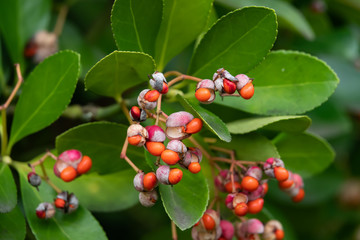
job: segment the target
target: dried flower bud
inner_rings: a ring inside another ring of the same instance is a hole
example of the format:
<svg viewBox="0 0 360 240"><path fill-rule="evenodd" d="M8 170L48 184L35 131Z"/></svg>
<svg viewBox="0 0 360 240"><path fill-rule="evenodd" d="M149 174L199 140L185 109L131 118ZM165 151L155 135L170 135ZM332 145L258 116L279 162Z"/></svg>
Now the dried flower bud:
<svg viewBox="0 0 360 240"><path fill-rule="evenodd" d="M37 217L43 219L47 219L52 218L55 214L55 210L54 206L50 203L46 202L42 203L40 203L36 209L36 213Z"/></svg>
<svg viewBox="0 0 360 240"><path fill-rule="evenodd" d="M27 177L28 177L28 181L32 186L37 187L41 184L41 179L39 175L38 175L34 172L30 172Z"/></svg>

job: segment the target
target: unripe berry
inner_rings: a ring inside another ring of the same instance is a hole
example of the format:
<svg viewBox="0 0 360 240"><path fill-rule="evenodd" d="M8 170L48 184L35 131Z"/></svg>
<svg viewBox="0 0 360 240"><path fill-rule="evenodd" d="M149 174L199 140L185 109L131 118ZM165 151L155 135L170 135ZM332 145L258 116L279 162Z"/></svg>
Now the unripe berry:
<svg viewBox="0 0 360 240"><path fill-rule="evenodd" d="M164 142L166 138L164 130L160 127L156 125L151 125L153 126L146 126L145 129L147 130L148 134L147 140L151 142Z"/></svg>
<svg viewBox="0 0 360 240"><path fill-rule="evenodd" d="M146 148L149 152L151 154L154 156L160 156L165 149L165 145L161 142L146 142L145 147L146 145Z"/></svg>
<svg viewBox="0 0 360 240"><path fill-rule="evenodd" d="M144 180L143 182L144 176L144 172L140 172L136 174L133 181L134 186L136 190L140 192L144 191Z"/></svg>
<svg viewBox="0 0 360 240"><path fill-rule="evenodd" d="M220 222L220 226L222 231L221 237L225 240L231 240L233 238L234 234L234 227L232 223L230 222L225 220L221 220ZM219 240L221 239L220 237Z"/></svg>
<svg viewBox="0 0 360 240"><path fill-rule="evenodd" d="M245 176L242 180L241 185L243 189L250 192L254 191L258 188L259 184L258 180L253 177L249 176Z"/></svg>
<svg viewBox="0 0 360 240"><path fill-rule="evenodd" d="M223 78L223 89L226 93L231 94L233 94L236 90L236 84L233 82L225 78L224 80Z"/></svg>
<svg viewBox="0 0 360 240"><path fill-rule="evenodd" d="M244 216L246 215L248 211L248 207L246 203L242 202L244 203L239 203L235 208L234 213L238 216Z"/></svg>
<svg viewBox="0 0 360 240"><path fill-rule="evenodd" d="M158 99L160 95L160 93L156 90L152 90L148 91L144 96L144 99L150 102L156 102Z"/></svg>
<svg viewBox="0 0 360 240"><path fill-rule="evenodd" d="M68 182L69 182L73 180L77 177L77 173L75 169L75 168L71 167L73 166L69 166L67 167L60 173L60 177L63 181Z"/></svg>
<svg viewBox="0 0 360 240"><path fill-rule="evenodd" d="M87 172L91 169L92 165L92 161L90 157L88 156L83 156L83 157L80 163L78 164L77 169L77 173L79 174L83 174Z"/></svg>
<svg viewBox="0 0 360 240"><path fill-rule="evenodd" d="M210 231L214 229L216 224L214 219L208 214L205 213L202 218L201 220L206 230Z"/></svg>
<svg viewBox="0 0 360 240"><path fill-rule="evenodd" d="M166 165L161 165L161 167L160 165L156 171L156 177L160 183L167 185L171 184L169 183L169 179L170 167Z"/></svg>
<svg viewBox="0 0 360 240"><path fill-rule="evenodd" d="M34 172L30 172L27 177L28 177L28 181L32 186L37 187L41 184L41 179L39 175L38 175Z"/></svg>
<svg viewBox="0 0 360 240"><path fill-rule="evenodd" d="M225 188L228 193L230 193L237 192L241 190L241 184L238 182L234 182L234 185L230 180L229 182L225 184Z"/></svg>
<svg viewBox="0 0 360 240"><path fill-rule="evenodd" d="M262 210L264 203L264 199L262 198L258 198L258 199L251 201L249 201L247 205L248 205L248 212L252 214L254 214L258 213Z"/></svg>
<svg viewBox="0 0 360 240"><path fill-rule="evenodd" d="M131 119L136 122L141 122L146 120L147 116L145 111L136 106L134 106L130 109L129 114Z"/></svg>
<svg viewBox="0 0 360 240"><path fill-rule="evenodd" d="M153 190L157 185L157 180L156 176L154 172L150 172L146 174L143 177L143 182L144 190L149 191Z"/></svg>
<svg viewBox="0 0 360 240"><path fill-rule="evenodd" d="M240 91L241 92L239 92L242 97L247 100L251 98L254 94L254 87L252 83L252 81L251 81L245 85Z"/></svg>
<svg viewBox="0 0 360 240"><path fill-rule="evenodd" d="M156 191L154 190L153 190L149 192L140 192L139 195L139 201L141 204L142 205L146 207L151 207L156 203L158 199L158 195Z"/></svg>
<svg viewBox="0 0 360 240"><path fill-rule="evenodd" d="M66 163L70 165L76 169L78 164L79 164L82 159L82 153L79 151L75 149L71 149L63 152L58 156L58 159L65 162Z"/></svg>
<svg viewBox="0 0 360 240"><path fill-rule="evenodd" d="M161 158L164 162L165 163L169 165L175 165L180 159L179 154L171 150L167 150L169 149L165 150L161 153Z"/></svg>
<svg viewBox="0 0 360 240"><path fill-rule="evenodd" d="M305 195L305 192L303 188L300 188L298 194L294 197L292 199L293 202L297 203L302 201Z"/></svg>
<svg viewBox="0 0 360 240"><path fill-rule="evenodd" d="M253 166L249 168L246 173L245 176L250 176L254 178L259 181L261 180L262 176L262 169L260 167L256 166Z"/></svg>
<svg viewBox="0 0 360 240"><path fill-rule="evenodd" d="M188 168L190 172L195 174L199 172L200 172L201 168L200 164L197 162L192 162L188 167Z"/></svg>
<svg viewBox="0 0 360 240"><path fill-rule="evenodd" d="M275 167L274 169L274 173L275 177L279 182L287 180L289 176L289 172L284 168L282 167Z"/></svg>
<svg viewBox="0 0 360 240"><path fill-rule="evenodd" d="M252 234L262 234L264 231L264 226L262 222L260 220L256 219L250 219L246 221L246 225L247 231L245 232Z"/></svg>
<svg viewBox="0 0 360 240"><path fill-rule="evenodd" d="M233 205L233 201L236 194L237 193L230 193L226 196L225 203L226 207L232 210L233 210L235 206Z"/></svg>
<svg viewBox="0 0 360 240"><path fill-rule="evenodd" d="M203 125L202 120L198 118L194 118L193 120L189 122L186 126L185 132L189 134L193 134L197 133L201 130Z"/></svg>
<svg viewBox="0 0 360 240"><path fill-rule="evenodd" d="M50 203L44 202L45 203L40 203L36 209L36 213L37 217L43 219L47 219L52 218L55 214L55 210L54 206Z"/></svg>
<svg viewBox="0 0 360 240"><path fill-rule="evenodd" d="M171 169L169 173L169 183L172 185L174 185L178 183L182 178L183 174L181 170L176 168L172 169Z"/></svg>
<svg viewBox="0 0 360 240"><path fill-rule="evenodd" d="M201 88L197 89L195 93L195 97L201 102L206 102L210 99L212 95L210 90L206 88Z"/></svg>

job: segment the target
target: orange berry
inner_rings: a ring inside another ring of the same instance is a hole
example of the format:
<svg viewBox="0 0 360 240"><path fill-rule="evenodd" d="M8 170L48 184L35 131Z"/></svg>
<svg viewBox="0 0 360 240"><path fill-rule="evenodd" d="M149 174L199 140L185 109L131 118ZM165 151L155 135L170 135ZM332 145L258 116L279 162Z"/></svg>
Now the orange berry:
<svg viewBox="0 0 360 240"><path fill-rule="evenodd" d="M201 88L197 89L195 93L195 97L201 102L205 102L209 100L211 96L211 91L207 88Z"/></svg>
<svg viewBox="0 0 360 240"><path fill-rule="evenodd" d="M200 172L201 168L200 164L197 162L193 162L189 164L188 168L190 172L195 174L199 172Z"/></svg>
<svg viewBox="0 0 360 240"><path fill-rule="evenodd" d="M160 156L165 149L165 145L163 143L159 142L146 142L146 147L150 154L152 154L154 156Z"/></svg>
<svg viewBox="0 0 360 240"><path fill-rule="evenodd" d="M279 229L278 228L275 232L275 234L276 240L282 240L284 237L284 231Z"/></svg>
<svg viewBox="0 0 360 240"><path fill-rule="evenodd" d="M201 119L197 118L195 118L189 122L186 126L186 130L185 132L190 134L194 134L198 132L202 129L203 124Z"/></svg>
<svg viewBox="0 0 360 240"><path fill-rule="evenodd" d="M234 211L237 216L244 216L246 215L248 211L248 207L246 203L245 202L241 202L243 203L240 203L236 206Z"/></svg>
<svg viewBox="0 0 360 240"><path fill-rule="evenodd" d="M174 185L178 183L182 179L183 173L180 169L174 168L175 169L171 169L169 173L169 183L172 185Z"/></svg>
<svg viewBox="0 0 360 240"><path fill-rule="evenodd" d="M264 195L267 194L268 190L268 183L266 182L265 181L262 185L263 189L263 193Z"/></svg>
<svg viewBox="0 0 360 240"><path fill-rule="evenodd" d="M87 172L91 169L92 165L92 161L90 157L88 156L83 156L82 160L80 162L77 167L77 173L79 174L83 174Z"/></svg>
<svg viewBox="0 0 360 240"><path fill-rule="evenodd" d="M205 213L202 218L202 221L205 228L206 229L209 231L213 230L214 229L216 224L215 225L215 220L209 215Z"/></svg>
<svg viewBox="0 0 360 240"><path fill-rule="evenodd" d="M251 201L248 202L248 212L252 214L254 214L258 213L262 210L264 203L264 199L262 198L258 198L258 199Z"/></svg>
<svg viewBox="0 0 360 240"><path fill-rule="evenodd" d="M240 92L239 92L241 96L245 99L250 99L254 94L254 87L252 83L252 81L248 82L243 88L241 88Z"/></svg>
<svg viewBox="0 0 360 240"><path fill-rule="evenodd" d="M128 140L129 144L136 146L141 142L142 138L140 135L134 135L136 136L128 137Z"/></svg>
<svg viewBox="0 0 360 240"><path fill-rule="evenodd" d="M279 182L287 180L289 176L289 172L284 168L282 167L275 167L274 169L274 173L275 177Z"/></svg>
<svg viewBox="0 0 360 240"><path fill-rule="evenodd" d="M58 208L64 208L66 203L64 199L58 198L56 198L54 203L57 209Z"/></svg>
<svg viewBox="0 0 360 240"><path fill-rule="evenodd" d="M231 181L225 184L225 188L228 193L233 193L233 185ZM241 190L241 184L238 182L234 182L234 186L235 192L239 192L237 191Z"/></svg>
<svg viewBox="0 0 360 240"><path fill-rule="evenodd" d="M178 153L177 153L174 151L167 149L168 150L164 150L161 154L161 158L166 164L171 165L175 165L180 159Z"/></svg>
<svg viewBox="0 0 360 240"><path fill-rule="evenodd" d="M257 189L259 185L259 184L258 180L253 177L249 176L245 176L242 180L241 185L244 190L251 192Z"/></svg>
<svg viewBox="0 0 360 240"><path fill-rule="evenodd" d="M157 101L160 95L160 93L156 90L151 90L149 91L145 94L144 99L150 102L154 102Z"/></svg>
<svg viewBox="0 0 360 240"><path fill-rule="evenodd" d="M281 189L287 189L291 187L294 183L294 181L290 179L287 179L287 180L279 182L278 184Z"/></svg>
<svg viewBox="0 0 360 240"><path fill-rule="evenodd" d="M69 182L73 180L77 177L77 173L75 169L75 168L71 167L73 166L69 166L67 167L60 173L60 177L63 181L68 182Z"/></svg>
<svg viewBox="0 0 360 240"><path fill-rule="evenodd" d="M292 201L296 203L302 201L305 195L305 193L304 189L300 188L299 191L299 192L296 196L292 198Z"/></svg>
<svg viewBox="0 0 360 240"><path fill-rule="evenodd" d="M157 179L155 174L154 172L150 172L146 174L145 174L143 178L143 184L144 188L146 191L150 191L155 187L157 183Z"/></svg>

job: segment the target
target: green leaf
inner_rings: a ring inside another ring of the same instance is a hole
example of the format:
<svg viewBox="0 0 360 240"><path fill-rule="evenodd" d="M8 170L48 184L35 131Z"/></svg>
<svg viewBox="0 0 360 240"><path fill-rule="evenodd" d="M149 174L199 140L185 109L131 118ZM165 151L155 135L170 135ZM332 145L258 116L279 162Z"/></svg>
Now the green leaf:
<svg viewBox="0 0 360 240"><path fill-rule="evenodd" d="M285 27L295 31L300 34L304 37L309 40L313 40L315 36L313 31L306 19L299 10L298 10L289 3L281 0L270 0L272 1L264 0L240 0L242 1L234 0L217 0L217 2L225 6L233 8L239 8L249 6L262 6L274 9L278 17L279 25L281 27Z"/></svg>
<svg viewBox="0 0 360 240"><path fill-rule="evenodd" d="M167 63L175 56L180 53L183 49L196 39L196 38L203 30L207 21L208 14L212 5L212 0L199 0L195 1L191 0L164 0L163 17L157 37L155 45L155 59L158 66L158 70L162 71Z"/></svg>
<svg viewBox="0 0 360 240"><path fill-rule="evenodd" d="M71 182L65 182L54 175L53 170L54 161L50 159L45 161L45 165L48 174L52 182L59 187L75 193L82 205L91 211L103 212L118 211L126 209L138 203L138 193L133 186L133 180L136 173L133 169L126 169L109 174L101 175L95 172L85 174Z"/></svg>
<svg viewBox="0 0 360 240"><path fill-rule="evenodd" d="M162 14L163 2L160 0L147 1L149 0L116 0L113 6L111 17L112 29L117 46L119 50L135 51L149 53L147 54L153 55L156 38L162 18Z"/></svg>
<svg viewBox="0 0 360 240"><path fill-rule="evenodd" d="M9 212L16 206L17 202L17 192L15 183L10 169L8 165L0 162L0 183L1 181L0 188L0 211L1 213L5 213Z"/></svg>
<svg viewBox="0 0 360 240"><path fill-rule="evenodd" d="M230 133L237 134L242 134L251 132L261 128L265 128L270 130L281 131L298 132L302 132L306 130L310 126L311 122L310 118L306 116L271 116L269 117L257 117L241 119L233 122L227 123L226 125Z"/></svg>
<svg viewBox="0 0 360 240"><path fill-rule="evenodd" d="M328 143L323 139L318 136L308 133L281 133L272 141L276 146L280 154L282 160L284 161L286 168L301 175L304 178L310 177L319 173L326 169L332 162L334 159L335 155L334 151Z"/></svg>
<svg viewBox="0 0 360 240"><path fill-rule="evenodd" d="M225 97L223 101L215 100L217 103L229 106L238 109L257 114L272 115L300 114L313 109L325 102L334 91L340 81L332 69L322 61L310 55L298 52L288 51L276 51L269 54L261 64L247 74L249 77L254 78L255 94L250 100L242 100L235 98Z"/></svg>
<svg viewBox="0 0 360 240"><path fill-rule="evenodd" d="M263 136L257 133L251 133L243 135L234 135L232 141L229 143L216 143L221 147L235 150L237 158L241 160L254 161L264 161L271 157L280 157L280 156L274 144L270 140Z"/></svg>
<svg viewBox="0 0 360 240"><path fill-rule="evenodd" d="M8 152L15 143L26 136L42 129L54 122L61 114L69 103L75 90L80 66L80 57L77 53L70 51L62 51L46 59L36 67L25 81L21 95L15 109L14 118L11 130L11 134L9 143Z"/></svg>
<svg viewBox="0 0 360 240"><path fill-rule="evenodd" d="M209 199L209 191L208 186L206 180L204 176L201 172L197 174L193 174L186 170L182 170L183 174L182 180L177 184L172 186L170 185L159 184L160 193L165 210L171 220L173 220L178 227L183 231L193 226L202 216L206 209L207 204ZM145 155L148 163L155 162L155 157L151 156L150 154L146 153Z"/></svg>
<svg viewBox="0 0 360 240"><path fill-rule="evenodd" d="M121 94L126 90L139 84L146 82L148 74L152 74L155 69L155 64L151 56L138 52L128 52L114 51L114 52L106 56L93 66L87 74L85 78L85 84L87 89L104 96L113 97L117 99L121 99Z"/></svg>
<svg viewBox="0 0 360 240"><path fill-rule="evenodd" d="M59 211L56 212L55 217L47 220L36 218L35 210L40 203L45 202L52 202L56 196L56 192L51 187L45 183L42 183L39 187L39 192L27 182L27 165L23 165L18 167L20 178L20 184L25 214L30 227L33 233L37 239L88 239L107 239L105 234L102 228L95 218L91 214L90 212L80 205L76 211L70 214L65 214Z"/></svg>
<svg viewBox="0 0 360 240"><path fill-rule="evenodd" d="M272 9L260 7L247 7L232 12L223 17L215 23L209 31L205 35L198 46L193 56L189 70L190 74L202 78L211 78L213 74L219 68L223 67L235 75L239 73L244 73L248 71L258 64L266 55L272 47L276 38L277 28L276 15Z"/></svg>
<svg viewBox="0 0 360 240"><path fill-rule="evenodd" d="M93 164L91 172L96 172L100 174L113 173L122 170L128 169L129 165L122 159L120 157L121 150L127 135L127 126L112 123L102 122L97 122L93 123L89 123L80 125L69 130L60 135L56 139L56 148L59 153L69 149L77 149L85 155L92 157ZM143 155L142 148L139 152L139 148L130 145L127 151L128 157L141 167L145 165L143 159Z"/></svg>
<svg viewBox="0 0 360 240"><path fill-rule="evenodd" d="M205 109L200 106L197 100L191 99L186 99L179 95L176 96L179 100L181 104L185 109L187 111L202 119L204 126L205 126L222 140L228 142L232 141L231 140L231 136L226 126L222 120L211 112Z"/></svg>
<svg viewBox="0 0 360 240"><path fill-rule="evenodd" d="M0 239L18 240L22 240L25 239L26 230L25 221L24 217L19 207L15 207L11 212L7 213L0 214L0 223L1 221L0 228Z"/></svg>

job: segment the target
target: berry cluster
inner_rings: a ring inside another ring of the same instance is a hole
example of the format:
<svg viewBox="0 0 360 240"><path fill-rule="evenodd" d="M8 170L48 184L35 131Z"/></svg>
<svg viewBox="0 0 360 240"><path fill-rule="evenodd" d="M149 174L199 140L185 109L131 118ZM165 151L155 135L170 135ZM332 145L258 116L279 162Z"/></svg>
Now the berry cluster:
<svg viewBox="0 0 360 240"><path fill-rule="evenodd" d="M239 74L235 76L231 75L228 71L223 68L219 68L213 76L213 80L205 79L198 83L196 91L195 96L201 103L208 104L212 103L215 99L215 91L219 92L220 96L226 96L226 94L233 95L237 90L241 97L245 99L250 99L254 94L254 87L252 83L253 80L248 77L247 75L243 74Z"/></svg>
<svg viewBox="0 0 360 240"><path fill-rule="evenodd" d="M81 152L75 149L70 149L62 153L57 157L48 151L40 160L28 165L32 170L28 175L28 182L39 190L38 187L41 183L42 177L58 194L55 200L54 199L54 204L46 202L39 204L36 210L36 214L39 218L46 219L53 217L55 214L55 210L54 206L59 209L64 213L70 213L74 211L78 208L79 202L73 193L69 193L61 190L53 184L47 176L45 167L43 166L43 162L49 157L53 158L56 161L53 168L55 175L60 178L65 182L69 182L90 170L92 166L92 162L91 158L87 156L83 156ZM41 165L44 176L40 177L35 171L35 166Z"/></svg>
<svg viewBox="0 0 360 240"><path fill-rule="evenodd" d="M169 168L177 164L193 173L198 173L201 169L200 163L202 158L202 154L199 148L188 147L181 141L202 130L203 122L191 114L184 111L176 112L168 116L162 112L161 113L166 119L161 119L165 124L165 130L156 124L144 127L139 123L145 121L148 116L160 119L159 112L157 116L149 111L157 106L159 99L161 100L161 95L167 93L169 88L166 80L163 74L159 72L156 72L150 76L150 84L155 90L146 89L140 92L137 100L139 106L134 106L130 109L129 114L133 122L129 127L127 131L127 142L131 145L139 147L144 146L147 151L152 155L158 157L156 174L155 172L144 173L140 169L134 179L135 190L139 191L139 199L141 204L148 207L154 205L158 197L154 189L159 182L166 185L175 185L182 179L183 173L179 168ZM170 140L165 148L164 143L166 139ZM160 159L167 165L160 165ZM128 159L124 155L123 158Z"/></svg>
<svg viewBox="0 0 360 240"><path fill-rule="evenodd" d="M54 201L54 204L46 202L40 203L36 209L36 214L38 218L43 219L47 219L52 218L55 214L55 210L54 206L65 214L73 212L77 209L79 205L79 201L73 193L69 193L65 191L59 193Z"/></svg>

